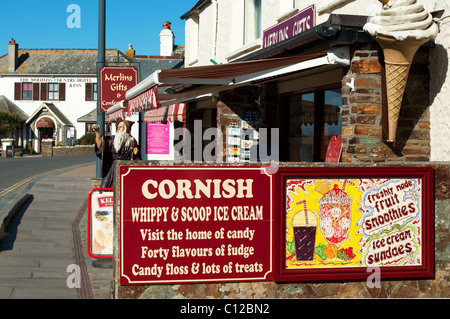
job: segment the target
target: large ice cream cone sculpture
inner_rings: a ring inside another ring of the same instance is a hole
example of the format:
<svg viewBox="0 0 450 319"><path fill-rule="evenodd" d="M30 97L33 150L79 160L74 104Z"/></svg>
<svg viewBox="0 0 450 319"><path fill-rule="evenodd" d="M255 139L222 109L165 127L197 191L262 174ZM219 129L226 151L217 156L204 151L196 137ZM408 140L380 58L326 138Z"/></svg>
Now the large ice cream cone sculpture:
<svg viewBox="0 0 450 319"><path fill-rule="evenodd" d="M384 55L386 79L386 85L388 104L388 119L389 129L388 142L395 142L398 121L404 94L411 64L415 54L420 46L429 41L427 40L419 41L415 39L409 39L402 41L398 41L392 38L382 36L378 36L377 41L383 49Z"/></svg>
<svg viewBox="0 0 450 319"><path fill-rule="evenodd" d="M386 86L388 102L388 112L389 134L387 142L395 142L398 121L406 85L412 60L420 46L433 39L437 36L438 30L437 25L433 22L430 14L424 10L423 6L416 3L416 0L379 0L383 5L383 10L369 20L369 22L363 27L382 47L384 55L386 76Z"/></svg>

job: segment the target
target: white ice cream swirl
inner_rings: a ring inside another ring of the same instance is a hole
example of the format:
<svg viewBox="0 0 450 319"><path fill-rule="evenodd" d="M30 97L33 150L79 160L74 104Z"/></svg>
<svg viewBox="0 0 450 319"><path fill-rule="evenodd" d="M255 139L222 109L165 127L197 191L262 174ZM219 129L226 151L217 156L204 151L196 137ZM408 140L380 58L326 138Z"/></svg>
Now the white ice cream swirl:
<svg viewBox="0 0 450 319"><path fill-rule="evenodd" d="M431 14L427 12L421 4L417 4L417 0L391 0L388 4L383 6L383 10L377 13L376 16L370 18L368 23L364 26L364 30L374 37L381 35L394 38L399 41L403 41L407 38L413 38L419 40L436 38L438 32L438 28L437 24L433 22Z"/></svg>

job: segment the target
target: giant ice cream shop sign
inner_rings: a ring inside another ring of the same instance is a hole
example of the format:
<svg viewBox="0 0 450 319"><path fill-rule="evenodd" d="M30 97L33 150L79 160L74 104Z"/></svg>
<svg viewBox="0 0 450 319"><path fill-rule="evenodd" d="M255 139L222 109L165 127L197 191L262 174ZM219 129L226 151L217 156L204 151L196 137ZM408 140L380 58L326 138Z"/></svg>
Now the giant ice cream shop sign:
<svg viewBox="0 0 450 319"><path fill-rule="evenodd" d="M438 25L434 22L431 14L424 9L423 5L414 0L379 0L383 5L382 10L376 13L364 27L364 30L370 34L379 44L383 50L385 63L386 75L386 85L388 104L388 115L389 131L388 142L395 142L398 121L404 93L412 62L415 55L420 46L436 38L439 31Z"/></svg>
<svg viewBox="0 0 450 319"><path fill-rule="evenodd" d="M262 167L158 167L120 166L120 248L118 253L121 285L176 283L199 283L235 281L282 281L367 279L373 269L379 270L380 278L427 277L433 276L433 169L425 167L413 167L357 168L353 167L325 168L280 167L276 173L270 174Z"/></svg>

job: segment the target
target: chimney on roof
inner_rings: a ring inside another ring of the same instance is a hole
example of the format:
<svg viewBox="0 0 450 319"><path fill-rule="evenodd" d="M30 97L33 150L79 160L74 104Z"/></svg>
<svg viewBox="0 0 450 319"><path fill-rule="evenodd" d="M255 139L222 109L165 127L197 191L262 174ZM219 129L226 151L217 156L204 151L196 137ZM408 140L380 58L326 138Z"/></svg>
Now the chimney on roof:
<svg viewBox="0 0 450 319"><path fill-rule="evenodd" d="M129 48L130 49L126 50L126 55L131 58L134 58L135 54L135 50L133 49L132 44L129 44Z"/></svg>
<svg viewBox="0 0 450 319"><path fill-rule="evenodd" d="M15 72L18 66L18 45L13 38L8 44L8 72Z"/></svg>
<svg viewBox="0 0 450 319"><path fill-rule="evenodd" d="M163 25L164 29L160 32L160 55L163 56L171 56L174 48L174 35L170 28L171 28L171 24L169 21L165 21Z"/></svg>

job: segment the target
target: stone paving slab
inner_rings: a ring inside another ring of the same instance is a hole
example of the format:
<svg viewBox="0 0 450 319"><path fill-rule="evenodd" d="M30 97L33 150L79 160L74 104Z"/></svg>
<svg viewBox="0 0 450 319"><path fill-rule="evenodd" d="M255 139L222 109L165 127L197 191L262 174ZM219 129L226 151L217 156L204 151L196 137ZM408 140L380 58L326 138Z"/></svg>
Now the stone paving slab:
<svg viewBox="0 0 450 319"><path fill-rule="evenodd" d="M90 178L83 177L50 175L42 178L27 192L34 197L27 205L23 205L9 225L3 239L0 243L0 298L51 299L57 298L74 299L78 298L78 289L68 287L67 279L74 272L67 272L67 266L76 263L74 255L72 223L80 210L86 203L91 186Z"/></svg>
<svg viewBox="0 0 450 319"><path fill-rule="evenodd" d="M19 209L10 223L3 239L0 238L0 299L77 299L86 294L80 293L86 289L90 291L91 298L110 298L111 286L113 273L112 269L97 268L93 266L94 259L87 254L86 244L87 228L87 203L88 195L93 186L91 180L95 173L95 164L87 167L82 167L56 175L44 176L34 183L26 192L30 194L28 201ZM67 267L80 261L79 255L81 251L82 256L81 263L85 270L85 274L89 278L83 278L82 282L90 286L79 289L67 288L67 279L74 272L67 272ZM80 240L75 240L74 231L78 231L81 240L81 247L74 247ZM81 223L74 228L74 221L81 216Z"/></svg>
<svg viewBox="0 0 450 319"><path fill-rule="evenodd" d="M77 294L76 289L68 289L67 287L63 288L58 288L52 287L51 289L47 289L40 287L15 287L10 298L15 299L79 299Z"/></svg>

